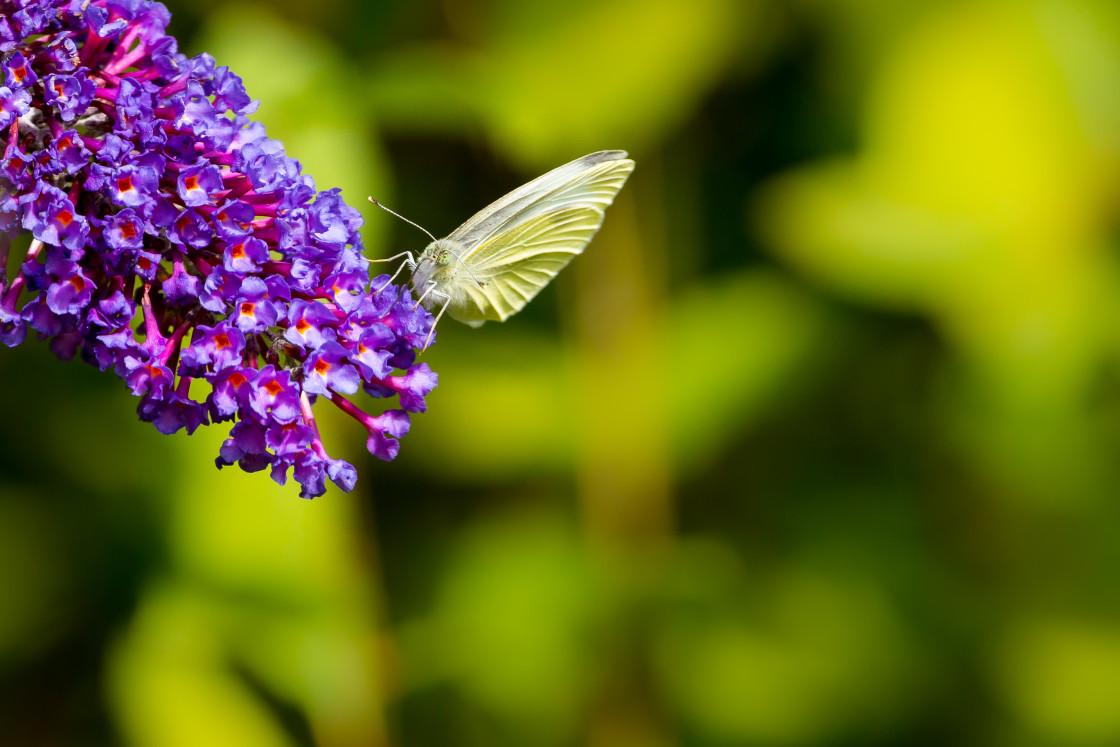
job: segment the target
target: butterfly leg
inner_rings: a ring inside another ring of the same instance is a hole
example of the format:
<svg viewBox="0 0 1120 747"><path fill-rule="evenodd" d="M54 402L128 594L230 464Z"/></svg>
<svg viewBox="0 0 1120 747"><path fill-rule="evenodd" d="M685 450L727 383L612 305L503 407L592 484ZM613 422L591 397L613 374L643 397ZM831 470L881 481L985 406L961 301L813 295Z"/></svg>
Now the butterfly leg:
<svg viewBox="0 0 1120 747"><path fill-rule="evenodd" d="M446 296L447 295L433 290L437 284L435 280L428 280L426 289L417 300L413 308L415 310L429 294L436 295Z"/></svg>
<svg viewBox="0 0 1120 747"><path fill-rule="evenodd" d="M444 303L440 310L434 319L422 350L426 350L429 346L439 320L449 305L450 299L450 295L437 291L433 291L429 288L432 296L444 298Z"/></svg>
<svg viewBox="0 0 1120 747"><path fill-rule="evenodd" d="M393 281L406 266L415 269L416 263L412 253L406 251L388 258L369 260L372 262L389 262L403 257L405 259L393 274L388 281L374 291L374 296L393 282Z"/></svg>

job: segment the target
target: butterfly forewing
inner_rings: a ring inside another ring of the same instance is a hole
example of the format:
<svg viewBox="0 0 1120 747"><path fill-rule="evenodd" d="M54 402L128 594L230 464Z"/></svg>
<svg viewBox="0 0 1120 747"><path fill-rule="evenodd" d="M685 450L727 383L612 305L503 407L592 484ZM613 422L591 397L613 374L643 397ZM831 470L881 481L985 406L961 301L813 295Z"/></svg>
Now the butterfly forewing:
<svg viewBox="0 0 1120 747"><path fill-rule="evenodd" d="M467 247L468 252L476 249L489 239L541 213L581 205L606 209L634 167L633 161L626 159L626 151L600 151L563 165L522 186L482 210L447 237Z"/></svg>

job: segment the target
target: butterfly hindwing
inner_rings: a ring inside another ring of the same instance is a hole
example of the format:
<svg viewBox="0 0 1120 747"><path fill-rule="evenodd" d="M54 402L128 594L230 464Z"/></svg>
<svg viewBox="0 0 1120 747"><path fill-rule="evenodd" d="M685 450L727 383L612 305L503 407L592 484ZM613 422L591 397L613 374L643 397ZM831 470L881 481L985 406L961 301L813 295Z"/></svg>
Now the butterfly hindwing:
<svg viewBox="0 0 1120 747"><path fill-rule="evenodd" d="M480 323L487 320L502 321L523 308L572 258L581 253L602 223L603 210L582 205L564 208L532 217L509 230L501 232L469 254L471 270L484 285L480 287L474 282L464 286L468 302L458 304L449 311L456 319L469 323Z"/></svg>

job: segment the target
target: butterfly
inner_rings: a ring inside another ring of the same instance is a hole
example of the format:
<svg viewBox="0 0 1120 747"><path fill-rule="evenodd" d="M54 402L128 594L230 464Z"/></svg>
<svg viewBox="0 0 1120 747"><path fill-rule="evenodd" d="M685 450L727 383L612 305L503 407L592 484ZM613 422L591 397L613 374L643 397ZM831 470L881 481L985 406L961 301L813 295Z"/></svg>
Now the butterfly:
<svg viewBox="0 0 1120 747"><path fill-rule="evenodd" d="M603 222L604 213L636 165L623 150L594 152L543 174L487 206L442 240L425 231L433 240L416 259L410 251L380 261L405 260L389 282L407 265L412 271L410 284L420 303L433 312L440 306L424 347L428 347L437 322L444 313L475 328L487 321L503 321L519 311L576 256L582 253ZM371 197L370 201L392 213Z"/></svg>

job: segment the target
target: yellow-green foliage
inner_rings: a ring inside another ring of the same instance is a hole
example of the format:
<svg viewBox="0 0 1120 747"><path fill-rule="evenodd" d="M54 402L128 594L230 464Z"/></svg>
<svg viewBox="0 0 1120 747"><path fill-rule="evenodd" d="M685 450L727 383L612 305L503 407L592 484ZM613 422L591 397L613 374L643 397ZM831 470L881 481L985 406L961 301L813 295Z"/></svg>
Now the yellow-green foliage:
<svg viewBox="0 0 1120 747"><path fill-rule="evenodd" d="M329 444L348 444L360 475L357 492L304 502L260 476L212 469L219 433L163 438L134 418L134 398L87 366L58 364L40 345L0 351L5 420L0 472L0 742L17 744L561 746L928 744L1092 746L1120 744L1120 366L1120 278L1116 235L1120 185L1120 11L1106 1L520 0L191 4L168 1L184 52L206 51L241 75L261 106L258 117L324 189L336 186L364 213L371 257L421 249L428 240L364 203L370 193L442 236L480 207L546 169L597 149L626 148L638 165L590 248L518 317L474 331L445 319L426 359L441 377L394 464L364 458L362 429L342 416L324 418Z"/></svg>

